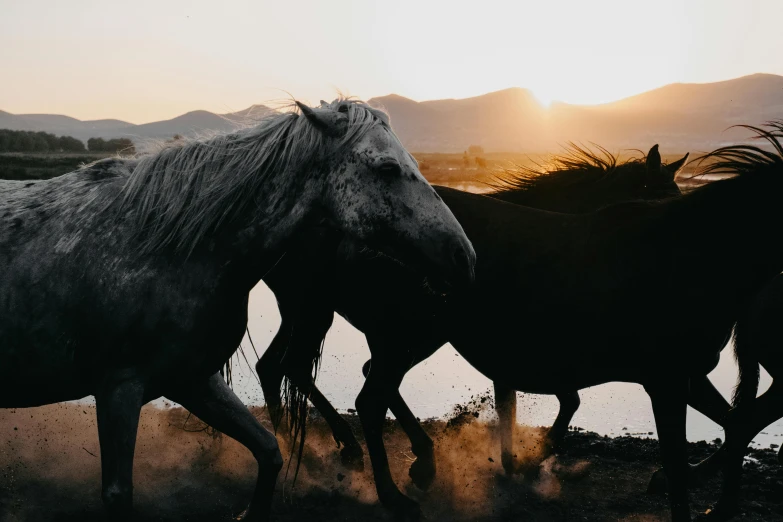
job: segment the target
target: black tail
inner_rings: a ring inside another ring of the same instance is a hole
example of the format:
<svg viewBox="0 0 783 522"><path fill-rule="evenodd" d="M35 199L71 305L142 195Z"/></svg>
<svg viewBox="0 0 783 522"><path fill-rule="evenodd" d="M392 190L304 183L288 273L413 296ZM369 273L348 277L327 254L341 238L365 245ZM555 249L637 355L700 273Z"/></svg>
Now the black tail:
<svg viewBox="0 0 783 522"><path fill-rule="evenodd" d="M333 318L333 312L328 309L328 323L321 324L317 321L306 324L299 323L294 329L293 335L302 335L295 343L290 343L284 358L284 364L286 371L282 385L283 411L287 421L291 443L291 454L296 453L297 462L294 477L294 484L298 475L305 443L311 387L310 383L315 381L320 365L325 339ZM289 375L303 376L299 382L308 382L302 390L290 379ZM291 460L289 460L286 476L290 468Z"/></svg>
<svg viewBox="0 0 783 522"><path fill-rule="evenodd" d="M736 325L734 331L734 353L739 372L737 383L734 389L732 401L733 407L737 407L741 404L755 399L757 394L760 376L760 366L756 357L752 349L753 343L748 342L745 322L741 320Z"/></svg>

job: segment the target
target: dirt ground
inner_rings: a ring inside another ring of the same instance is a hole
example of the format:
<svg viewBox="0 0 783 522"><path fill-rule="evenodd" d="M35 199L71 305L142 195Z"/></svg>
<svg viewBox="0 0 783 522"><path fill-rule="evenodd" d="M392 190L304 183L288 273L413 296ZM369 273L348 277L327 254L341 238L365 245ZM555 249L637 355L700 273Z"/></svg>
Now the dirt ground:
<svg viewBox="0 0 783 522"><path fill-rule="evenodd" d="M659 464L658 441L634 437L608 438L580 431L571 431L561 453L544 461L537 477L505 476L500 465L500 452L493 423L478 420L470 408L462 408L448 421L426 421L425 426L436 442L438 476L427 492L416 489L406 473L411 462L410 445L395 421L388 421L385 440L394 477L401 490L420 502L425 521L622 521L647 522L668 520L666 497L646 494L647 480ZM82 405L63 404L33 409L0 410L0 522L55 521L105 521L100 500L100 464L94 408ZM228 521L244 508L253 488L256 466L248 452L229 438L203 430L203 425L180 408L144 407L135 459L135 504L139 521ZM292 482L293 469L278 481L272 519L279 521L392 521L392 517L378 504L367 456L363 473L343 468L337 449L322 420L312 419L302 469L295 486ZM743 514L736 519L742 521L783 521L783 469L772 450L752 450L747 463L743 489ZM703 512L718 495L719 478L691 492L694 512ZM518 459L536 458L538 430L518 427ZM704 442L691 445L691 457L694 462L708 455L716 446ZM259 408L253 411L267 426L266 413ZM356 417L346 416L360 434ZM288 446L285 437L278 436L282 447Z"/></svg>

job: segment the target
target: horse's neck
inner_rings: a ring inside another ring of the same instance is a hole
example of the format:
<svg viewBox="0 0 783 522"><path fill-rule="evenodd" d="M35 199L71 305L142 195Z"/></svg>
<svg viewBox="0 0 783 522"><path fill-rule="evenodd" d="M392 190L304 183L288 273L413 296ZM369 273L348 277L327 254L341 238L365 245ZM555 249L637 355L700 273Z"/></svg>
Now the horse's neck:
<svg viewBox="0 0 783 522"><path fill-rule="evenodd" d="M565 229L571 236L573 227L582 227L580 216L556 213L517 205L486 196L469 193L443 187L435 187L438 193L456 217L473 244L478 256L477 263L483 267L494 266L505 266L514 264L521 258L539 255L541 247L549 248L558 242L556 238L563 236Z"/></svg>
<svg viewBox="0 0 783 522"><path fill-rule="evenodd" d="M507 192L500 192L491 196L497 199L524 206L561 213L586 213L615 202L627 200L631 197L625 190L618 190L605 180L605 174L588 171L566 171L543 175L524 190L514 190Z"/></svg>
<svg viewBox="0 0 783 522"><path fill-rule="evenodd" d="M303 227L318 220L317 198L321 191L321 183L317 177L311 177L299 183L294 182L297 176L289 176L288 183L278 186L273 190L260 194L253 208L247 210L245 218L238 220L239 226L228 225L226 230L218 233L219 239L216 246L220 251L219 255L225 259L226 270L232 273L231 277L250 289L269 273Z"/></svg>

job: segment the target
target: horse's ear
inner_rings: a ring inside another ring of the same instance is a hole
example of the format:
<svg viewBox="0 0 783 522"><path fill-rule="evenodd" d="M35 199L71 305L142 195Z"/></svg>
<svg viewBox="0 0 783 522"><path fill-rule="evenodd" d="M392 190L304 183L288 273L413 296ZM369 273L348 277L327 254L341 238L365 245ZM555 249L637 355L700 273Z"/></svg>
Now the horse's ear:
<svg viewBox="0 0 783 522"><path fill-rule="evenodd" d="M312 125L329 136L336 137L342 136L345 132L345 128L347 123L347 118L341 114L331 110L321 109L315 110L300 102L296 101L295 103L302 113Z"/></svg>
<svg viewBox="0 0 783 522"><path fill-rule="evenodd" d="M683 168L687 162L689 156L688 152L684 157L679 160L665 166L664 169L667 173L671 181L675 179L677 175Z"/></svg>
<svg viewBox="0 0 783 522"><path fill-rule="evenodd" d="M647 155L646 162L646 166L648 174L657 176L660 171L661 167L661 156L658 149L660 145L656 144L652 146Z"/></svg>
<svg viewBox="0 0 783 522"><path fill-rule="evenodd" d="M658 149L659 145L655 143L648 152L646 159L646 178L645 176L646 186L662 184L666 182L666 174L663 170L661 156Z"/></svg>

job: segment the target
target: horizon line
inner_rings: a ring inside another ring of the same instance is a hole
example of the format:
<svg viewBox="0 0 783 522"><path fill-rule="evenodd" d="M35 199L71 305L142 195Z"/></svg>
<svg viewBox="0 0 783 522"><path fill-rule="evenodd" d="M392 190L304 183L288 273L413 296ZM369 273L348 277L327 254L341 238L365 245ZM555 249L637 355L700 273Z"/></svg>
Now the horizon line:
<svg viewBox="0 0 783 522"><path fill-rule="evenodd" d="M703 85L723 83L756 76L775 76L783 79L783 75L764 72L758 72L715 81L693 82L672 82L616 99L594 103L573 103L557 99L545 101L540 98L532 88L518 86L511 86L470 96L458 98L451 97L447 98L435 98L419 100L395 93L391 93L369 97L365 101L394 96L418 103L423 103L439 101L457 101L483 97L492 94L515 89L519 89L529 92L540 106L546 110L555 104L569 105L579 107L597 107L618 102L674 85ZM83 123L112 120L137 126L167 121L196 112L204 112L220 116L231 115L242 112L254 107L261 106L274 110L279 110L271 100L264 103L254 103L245 108L230 112L215 112L204 109L195 108L175 115L171 117L138 123L113 117L108 117L83 120L65 113L41 112L33 112L15 113L5 110L0 107L0 111L13 116L62 116L72 118Z"/></svg>

